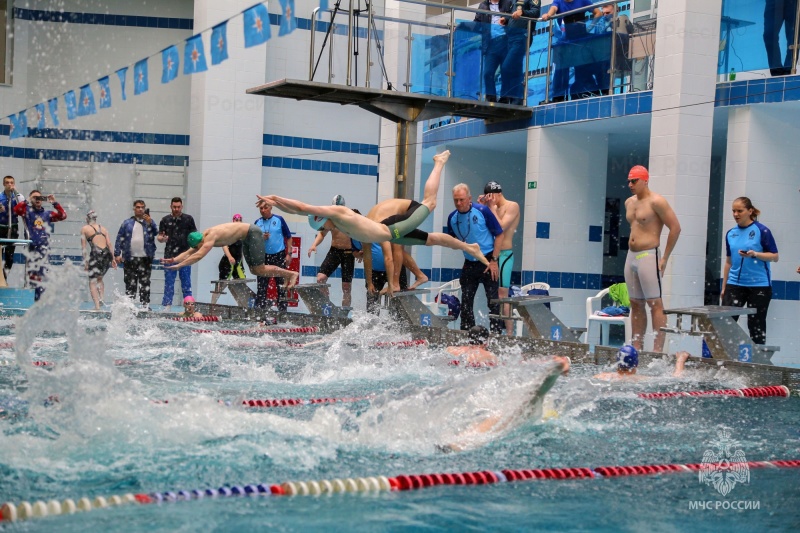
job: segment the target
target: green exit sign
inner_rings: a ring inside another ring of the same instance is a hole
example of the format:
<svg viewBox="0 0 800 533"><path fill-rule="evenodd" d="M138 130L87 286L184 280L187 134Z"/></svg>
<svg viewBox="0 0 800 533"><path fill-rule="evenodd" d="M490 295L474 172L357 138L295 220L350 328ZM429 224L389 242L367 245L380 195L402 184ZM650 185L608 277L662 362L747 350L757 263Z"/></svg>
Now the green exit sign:
<svg viewBox="0 0 800 533"><path fill-rule="evenodd" d="M529 181L531 182L527 182L527 187L529 190L532 189L537 189L537 181Z"/></svg>

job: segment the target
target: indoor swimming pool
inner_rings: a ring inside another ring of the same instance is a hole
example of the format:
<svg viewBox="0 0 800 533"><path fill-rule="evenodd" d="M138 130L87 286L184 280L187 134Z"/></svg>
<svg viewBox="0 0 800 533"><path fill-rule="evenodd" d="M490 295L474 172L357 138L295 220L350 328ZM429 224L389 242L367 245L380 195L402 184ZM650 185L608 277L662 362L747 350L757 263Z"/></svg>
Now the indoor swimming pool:
<svg viewBox="0 0 800 533"><path fill-rule="evenodd" d="M84 286L67 268L41 302L23 316L0 320L0 463L0 502L59 502L127 494L159 496L163 503L136 503L0 523L0 529L12 531L99 531L123 527L128 531L226 530L360 530L407 529L580 530L634 531L791 529L800 521L798 469L750 468L748 483L737 483L726 496L698 479L698 472L575 479L547 479L475 485L447 485L421 489L296 496L225 496L236 488L290 482L420 474L587 467L701 463L723 428L748 461L800 459L799 403L797 398L680 398L648 401L637 396L640 392L742 388L749 384L724 370L692 370L674 379L667 363L655 362L640 370L654 379L628 384L599 382L590 378L602 368L577 364L553 386L542 406L520 410L543 381L549 362L528 361L518 349L499 354L503 363L490 369L456 365L443 347L398 344L412 338L385 320L356 312L353 324L334 334L280 332L256 335L201 333L195 330L243 330L256 326L249 322L191 323L160 317L137 318L134 308L117 302L109 315L77 312ZM272 407L242 406L254 399L328 399L324 402ZM475 436L468 429L492 415L508 418L504 427ZM711 508L716 501L750 502L750 508ZM443 453L444 444L463 442L463 452ZM195 488L206 497L190 497Z"/></svg>

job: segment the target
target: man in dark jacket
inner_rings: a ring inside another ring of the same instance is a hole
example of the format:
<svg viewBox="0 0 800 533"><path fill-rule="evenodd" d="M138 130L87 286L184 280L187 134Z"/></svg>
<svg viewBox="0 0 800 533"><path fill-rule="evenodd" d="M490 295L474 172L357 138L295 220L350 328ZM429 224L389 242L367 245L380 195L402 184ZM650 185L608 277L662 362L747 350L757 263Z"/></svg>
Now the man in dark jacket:
<svg viewBox="0 0 800 533"><path fill-rule="evenodd" d="M171 201L171 214L162 218L159 225L158 242L165 243L164 258L172 258L188 250L187 238L189 234L197 230L193 217L182 212L183 203L181 197L174 197ZM180 278L182 297L192 296L191 279L191 266L185 266L178 271L170 270L164 270L165 284L162 303L165 312L169 312L174 295L174 289L176 273Z"/></svg>
<svg viewBox="0 0 800 533"><path fill-rule="evenodd" d="M508 46L508 51L501 67L501 79L502 85L500 102L518 105L523 105L524 85L524 77L523 72L526 58L537 22L527 20L538 18L540 13L540 0L515 0L511 18L506 25ZM529 22L531 35L529 37L528 28Z"/></svg>
<svg viewBox="0 0 800 533"><path fill-rule="evenodd" d="M479 5L479 9L498 13L498 15L492 15L481 13L476 13L474 20L476 24L476 29L482 33L483 76L484 92L487 102L497 102L497 95L495 78L497 70L503 63L508 51L508 45L505 26L507 18L499 16L499 13L510 13L513 5L513 0L485 0Z"/></svg>
<svg viewBox="0 0 800 533"><path fill-rule="evenodd" d="M134 214L131 218L123 221L118 232L115 244L115 249L117 253L116 261L125 263L123 269L127 296L134 299L138 290L141 304L145 309L149 309L150 295L150 281L152 264L156 249L155 239L158 233L158 228L150 216L143 200L135 200L133 204Z"/></svg>

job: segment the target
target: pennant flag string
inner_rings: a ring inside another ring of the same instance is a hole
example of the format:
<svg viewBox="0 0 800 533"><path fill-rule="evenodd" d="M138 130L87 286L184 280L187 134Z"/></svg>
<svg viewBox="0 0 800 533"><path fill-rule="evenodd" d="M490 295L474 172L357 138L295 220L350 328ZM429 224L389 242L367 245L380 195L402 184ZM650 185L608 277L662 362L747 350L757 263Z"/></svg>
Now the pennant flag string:
<svg viewBox="0 0 800 533"><path fill-rule="evenodd" d="M212 66L220 64L229 58L228 50L227 23L242 15L244 34L244 47L248 48L265 43L271 38L270 20L266 2L260 2L182 41L184 45L183 56L183 75L189 75L208 71L208 62L202 36L206 32L211 31L209 51ZM26 136L28 127L27 114L29 110L35 110L35 129L43 129L46 124L46 111L49 110L52 126L57 128L61 126L58 114L58 101L63 95L67 120L98 113L91 84L80 86L78 96L75 90L70 90L58 96L43 102L8 116L10 123L10 138L14 139ZM180 72L180 56L177 43L133 63L133 79L134 95L141 95L149 90L148 61L160 54L162 58L162 83L166 84L176 79ZM291 34L297 27L294 9L296 0L280 0L279 36ZM97 103L100 109L111 108L112 102L109 75L96 79L99 90ZM128 65L115 70L120 84L120 100L127 101L126 93ZM320 9L327 10L328 0L320 0Z"/></svg>

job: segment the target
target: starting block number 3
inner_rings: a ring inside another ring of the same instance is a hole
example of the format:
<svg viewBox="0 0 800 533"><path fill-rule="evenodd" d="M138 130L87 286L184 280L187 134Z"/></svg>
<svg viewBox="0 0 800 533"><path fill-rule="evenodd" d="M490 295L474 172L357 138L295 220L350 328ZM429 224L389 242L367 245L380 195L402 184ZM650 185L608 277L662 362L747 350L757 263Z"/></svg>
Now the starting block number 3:
<svg viewBox="0 0 800 533"><path fill-rule="evenodd" d="M748 344L740 344L739 347L739 353L738 362L752 362L752 345Z"/></svg>

